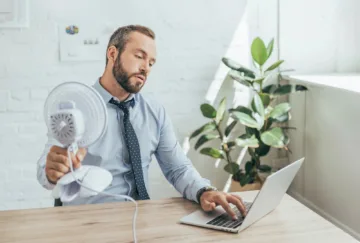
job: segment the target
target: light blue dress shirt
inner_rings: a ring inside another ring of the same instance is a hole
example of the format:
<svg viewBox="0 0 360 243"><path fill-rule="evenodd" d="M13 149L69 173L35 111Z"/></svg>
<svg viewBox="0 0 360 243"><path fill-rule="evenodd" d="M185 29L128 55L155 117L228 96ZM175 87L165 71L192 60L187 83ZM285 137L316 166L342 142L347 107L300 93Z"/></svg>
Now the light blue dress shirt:
<svg viewBox="0 0 360 243"><path fill-rule="evenodd" d="M148 170L154 154L163 173L167 179L183 197L197 202L196 195L199 190L206 186L210 186L210 181L201 177L183 151L174 133L172 124L163 106L151 99L145 97L140 93L131 95L128 99L135 99L135 104L130 110L130 120L139 141L145 185L151 197L151 191L149 191ZM109 104L112 95L103 88L98 80L93 86L97 90L104 100L107 105L108 113L108 126L106 132L103 137L87 149L87 153L82 163L84 165L94 165L99 166L111 172L113 176L113 180L111 184L105 191L109 193L127 195L136 199L134 175L131 170L128 153L124 139L123 112L114 105ZM43 152L37 164L37 177L41 185L45 188L51 190L55 186L48 181L45 172L46 157L52 145L60 145L48 136L48 140ZM122 201L118 198L97 195L89 198L77 198L68 203L64 203L64 205L72 205L107 202Z"/></svg>

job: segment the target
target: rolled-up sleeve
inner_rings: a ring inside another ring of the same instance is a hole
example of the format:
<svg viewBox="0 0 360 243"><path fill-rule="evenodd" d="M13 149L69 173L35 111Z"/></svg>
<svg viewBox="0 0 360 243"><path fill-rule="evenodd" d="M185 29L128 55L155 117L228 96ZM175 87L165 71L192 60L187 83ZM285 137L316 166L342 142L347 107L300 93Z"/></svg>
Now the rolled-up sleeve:
<svg viewBox="0 0 360 243"><path fill-rule="evenodd" d="M175 188L179 192L186 198L193 201L198 202L196 196L198 191L202 188L211 185L210 181L204 178L202 178L182 149L175 135L171 121L163 109L162 108L160 118L160 139L155 155L158 161L160 168L167 179Z"/></svg>

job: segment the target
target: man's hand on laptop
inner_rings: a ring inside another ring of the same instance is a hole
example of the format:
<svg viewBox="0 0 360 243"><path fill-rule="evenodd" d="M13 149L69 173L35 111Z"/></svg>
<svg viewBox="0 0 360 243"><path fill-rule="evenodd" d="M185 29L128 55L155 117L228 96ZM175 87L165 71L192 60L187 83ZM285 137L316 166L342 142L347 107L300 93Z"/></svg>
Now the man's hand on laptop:
<svg viewBox="0 0 360 243"><path fill-rule="evenodd" d="M246 216L246 211L245 206L242 200L239 196L219 191L206 191L201 195L200 200L200 204L203 210L207 212L209 211L213 211L216 207L216 206L221 205L230 216L235 220L239 219L238 218L235 213L231 208L230 204L228 203L234 204L239 210L244 217Z"/></svg>

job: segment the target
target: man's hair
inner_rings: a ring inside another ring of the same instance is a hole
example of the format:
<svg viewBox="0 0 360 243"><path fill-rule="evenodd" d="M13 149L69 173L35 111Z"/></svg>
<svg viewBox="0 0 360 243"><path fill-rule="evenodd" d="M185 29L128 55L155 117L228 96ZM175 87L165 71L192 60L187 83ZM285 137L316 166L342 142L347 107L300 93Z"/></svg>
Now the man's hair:
<svg viewBox="0 0 360 243"><path fill-rule="evenodd" d="M155 33L149 28L144 26L138 25L127 25L129 26L124 26L119 28L111 35L106 51L107 53L108 48L113 45L114 46L118 49L119 53L119 55L123 52L127 43L128 42L130 33L134 32L138 32L150 37L150 38L155 39ZM106 54L106 64L108 63L108 59Z"/></svg>

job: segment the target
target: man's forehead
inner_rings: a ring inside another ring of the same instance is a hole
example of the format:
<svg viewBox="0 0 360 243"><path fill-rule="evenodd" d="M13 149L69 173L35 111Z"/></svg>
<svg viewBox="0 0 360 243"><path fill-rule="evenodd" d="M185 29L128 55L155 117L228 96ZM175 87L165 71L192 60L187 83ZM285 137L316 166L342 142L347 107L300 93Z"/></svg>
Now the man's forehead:
<svg viewBox="0 0 360 243"><path fill-rule="evenodd" d="M148 55L152 55L155 56L156 54L156 47L155 40L148 36L144 34L137 32L132 32L129 36L128 44L131 49L141 49L145 51Z"/></svg>

